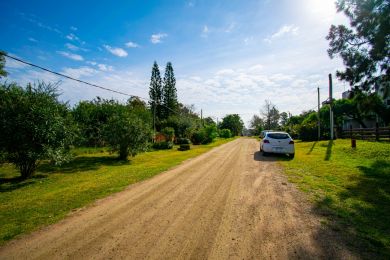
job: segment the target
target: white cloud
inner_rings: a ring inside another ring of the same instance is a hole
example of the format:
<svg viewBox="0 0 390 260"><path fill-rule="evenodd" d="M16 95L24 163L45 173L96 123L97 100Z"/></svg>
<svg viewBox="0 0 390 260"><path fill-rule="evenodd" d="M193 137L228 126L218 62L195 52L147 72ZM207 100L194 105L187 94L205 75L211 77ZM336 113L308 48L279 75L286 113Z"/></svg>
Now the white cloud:
<svg viewBox="0 0 390 260"><path fill-rule="evenodd" d="M283 26L276 32L269 37L265 38L264 41L268 43L271 43L273 39L284 37L282 36L290 35L294 36L298 35L299 31L299 27L292 24L290 25L285 25Z"/></svg>
<svg viewBox="0 0 390 260"><path fill-rule="evenodd" d="M86 61L87 64L94 65L94 66L97 65L97 62L91 61Z"/></svg>
<svg viewBox="0 0 390 260"><path fill-rule="evenodd" d="M82 66L84 67L74 68L64 68L62 71L63 74L76 78L85 77L91 76L97 73L97 70L94 69L90 67Z"/></svg>
<svg viewBox="0 0 390 260"><path fill-rule="evenodd" d="M79 39L75 34L71 33L69 34L65 37L69 40L74 41L78 41Z"/></svg>
<svg viewBox="0 0 390 260"><path fill-rule="evenodd" d="M234 22L230 23L229 25L225 30L225 32L229 33L233 31L235 29L236 25L236 23Z"/></svg>
<svg viewBox="0 0 390 260"><path fill-rule="evenodd" d="M161 43L163 38L166 38L168 35L165 33L159 33L157 34L152 34L150 40L153 44Z"/></svg>
<svg viewBox="0 0 390 260"><path fill-rule="evenodd" d="M7 69L20 69L28 67L28 65L22 63L7 57L5 57L6 62L5 63L5 67L7 72ZM16 55L11 53L8 53L9 55L19 59L21 58Z"/></svg>
<svg viewBox="0 0 390 260"><path fill-rule="evenodd" d="M76 27L72 26L69 28L73 31L77 31L79 29Z"/></svg>
<svg viewBox="0 0 390 260"><path fill-rule="evenodd" d="M137 48L140 46L138 44L131 41L130 41L126 43L126 46L129 48Z"/></svg>
<svg viewBox="0 0 390 260"><path fill-rule="evenodd" d="M35 38L29 37L28 40L32 42L38 42Z"/></svg>
<svg viewBox="0 0 390 260"><path fill-rule="evenodd" d="M109 66L105 64L97 64L97 65L99 69L99 70L107 72L107 71L111 71L109 72L113 71L113 66Z"/></svg>
<svg viewBox="0 0 390 260"><path fill-rule="evenodd" d="M204 25L203 29L202 30L201 37L206 38L207 38L210 31L207 25Z"/></svg>
<svg viewBox="0 0 390 260"><path fill-rule="evenodd" d="M106 49L108 51L114 55L120 57L126 57L128 54L124 49L116 47L112 47L108 45L103 45Z"/></svg>
<svg viewBox="0 0 390 260"><path fill-rule="evenodd" d="M68 43L65 44L65 45L69 50L76 51L80 50L80 48L72 44Z"/></svg>
<svg viewBox="0 0 390 260"><path fill-rule="evenodd" d="M62 51L57 51L57 53L63 56L73 60L79 61L83 61L85 59L80 55L71 53Z"/></svg>

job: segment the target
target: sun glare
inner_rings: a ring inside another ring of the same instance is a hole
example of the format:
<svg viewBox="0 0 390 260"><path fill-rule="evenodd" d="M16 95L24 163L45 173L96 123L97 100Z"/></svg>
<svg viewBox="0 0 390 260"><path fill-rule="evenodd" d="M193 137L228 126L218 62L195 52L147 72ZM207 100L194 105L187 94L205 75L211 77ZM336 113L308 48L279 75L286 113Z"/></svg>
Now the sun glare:
<svg viewBox="0 0 390 260"><path fill-rule="evenodd" d="M305 5L309 12L316 16L320 19L330 20L334 17L336 13L335 0L305 0Z"/></svg>

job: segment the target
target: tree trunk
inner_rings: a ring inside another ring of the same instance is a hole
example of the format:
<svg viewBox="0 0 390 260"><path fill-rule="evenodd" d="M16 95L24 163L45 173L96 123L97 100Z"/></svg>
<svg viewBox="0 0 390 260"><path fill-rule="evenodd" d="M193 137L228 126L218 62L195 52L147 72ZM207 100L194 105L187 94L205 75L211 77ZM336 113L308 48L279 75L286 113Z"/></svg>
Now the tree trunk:
<svg viewBox="0 0 390 260"><path fill-rule="evenodd" d="M34 173L36 169L37 165L36 161L28 161L21 163L19 166L20 171L22 179L27 179L33 176Z"/></svg>
<svg viewBox="0 0 390 260"><path fill-rule="evenodd" d="M122 160L127 160L128 154L129 156L128 147L126 146L120 146L119 155L119 159Z"/></svg>

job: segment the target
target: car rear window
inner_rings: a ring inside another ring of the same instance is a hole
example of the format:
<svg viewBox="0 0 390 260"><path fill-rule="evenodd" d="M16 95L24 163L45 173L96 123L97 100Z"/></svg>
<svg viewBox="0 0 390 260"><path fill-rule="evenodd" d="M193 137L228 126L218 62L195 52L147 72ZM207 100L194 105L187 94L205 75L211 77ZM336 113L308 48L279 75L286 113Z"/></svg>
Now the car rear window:
<svg viewBox="0 0 390 260"><path fill-rule="evenodd" d="M273 139L288 139L289 137L289 135L288 134L280 133L268 133L267 136Z"/></svg>

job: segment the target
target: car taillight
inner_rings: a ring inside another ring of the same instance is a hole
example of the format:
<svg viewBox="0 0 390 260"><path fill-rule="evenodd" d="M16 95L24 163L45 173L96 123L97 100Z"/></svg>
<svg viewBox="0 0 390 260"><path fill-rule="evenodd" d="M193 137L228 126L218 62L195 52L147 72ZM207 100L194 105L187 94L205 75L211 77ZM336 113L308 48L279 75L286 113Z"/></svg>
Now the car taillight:
<svg viewBox="0 0 390 260"><path fill-rule="evenodd" d="M288 143L290 144L294 144L294 141L292 140Z"/></svg>
<svg viewBox="0 0 390 260"><path fill-rule="evenodd" d="M264 143L269 143L269 140L264 140Z"/></svg>

